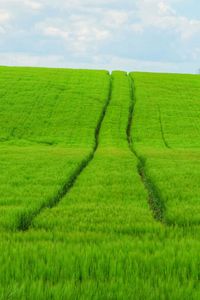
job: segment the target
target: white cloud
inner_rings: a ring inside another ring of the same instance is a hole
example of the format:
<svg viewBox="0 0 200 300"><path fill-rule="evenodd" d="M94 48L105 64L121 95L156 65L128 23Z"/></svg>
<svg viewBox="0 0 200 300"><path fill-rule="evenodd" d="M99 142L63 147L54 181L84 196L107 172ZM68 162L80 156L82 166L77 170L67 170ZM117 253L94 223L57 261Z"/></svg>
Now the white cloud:
<svg viewBox="0 0 200 300"><path fill-rule="evenodd" d="M90 53L96 50L102 43L109 42L120 32L123 31L125 26L128 26L129 16L129 12L121 10L113 9L109 9L97 8L93 11L87 9L85 13L80 12L76 13L74 12L66 16L66 19L62 18L52 19L47 19L43 22L36 25L37 29L46 36L51 37L62 39L68 49L70 49L76 53L74 54L81 54L89 52Z"/></svg>
<svg viewBox="0 0 200 300"><path fill-rule="evenodd" d="M162 1L159 1L158 4L158 10L161 16L162 15L170 14L174 14L176 13L174 9L171 8L169 4L165 1L166 2Z"/></svg>
<svg viewBox="0 0 200 300"><path fill-rule="evenodd" d="M104 14L102 22L106 27L115 28L119 29L119 28L128 23L129 19L129 13L127 11L115 10L107 10L109 11L105 11Z"/></svg>
<svg viewBox="0 0 200 300"><path fill-rule="evenodd" d="M73 17L69 24L53 25L49 25L52 23L44 23L38 25L38 29L46 36L53 37L57 39L61 39L64 43L66 47L71 50L77 52L73 54L83 53L96 48L99 42L103 41L110 37L109 31L103 28L99 27L92 22L78 17Z"/></svg>
<svg viewBox="0 0 200 300"><path fill-rule="evenodd" d="M60 37L67 40L69 38L69 34L68 32L52 26L49 26L45 27L45 26L42 28L44 35L56 37Z"/></svg>
<svg viewBox="0 0 200 300"><path fill-rule="evenodd" d="M186 17L178 15L174 9L170 5L170 1L165 0L161 1L157 0L145 0L141 1L137 1L137 14L140 21L131 25L132 31L139 31L141 32L148 28L152 27L159 30L165 30L170 32L173 34L174 32L180 36L180 39L185 40L189 39L200 33L200 20L190 19Z"/></svg>
<svg viewBox="0 0 200 300"><path fill-rule="evenodd" d="M49 19L41 23L36 25L36 28L46 36L58 38L63 40L67 48L71 49L77 53L83 53L88 51L95 51L101 42L109 41L120 28L127 20L127 13L115 10L111 10L105 11L100 9L96 15L86 14L73 14L69 16L66 20L60 19L55 19L53 20Z"/></svg>
<svg viewBox="0 0 200 300"><path fill-rule="evenodd" d="M42 9L43 8L43 4L40 2L42 1L38 2L30 0L24 0L23 2L25 6L26 6L32 9L33 10L37 11Z"/></svg>
<svg viewBox="0 0 200 300"><path fill-rule="evenodd" d="M198 61L199 53L200 19L178 13L178 6L173 3L185 4L183 0L125 0L73 0L0 0L0 41L3 51L13 49L13 52L26 51L26 54L4 53L0 58L0 62L9 64L34 65L70 66L95 67L123 68L133 69L137 66L146 70L174 70L175 66L177 71L183 67L175 61L191 61L187 65L183 63L184 69L192 70L194 61ZM46 56L34 55L34 51L38 53L46 53ZM125 59L122 55L131 57L134 59ZM73 62L74 55L78 61ZM52 57L49 53L56 53ZM84 64L86 60L90 64ZM153 41L151 46L149 41ZM173 59L173 63L168 62ZM161 43L163 42L166 48Z"/></svg>
<svg viewBox="0 0 200 300"><path fill-rule="evenodd" d="M10 12L6 10L0 9L0 36L6 35L9 25L9 23L12 17Z"/></svg>
<svg viewBox="0 0 200 300"><path fill-rule="evenodd" d="M131 30L135 33L143 33L144 31L144 26L142 24L136 23L134 25L133 23L130 27Z"/></svg>
<svg viewBox="0 0 200 300"><path fill-rule="evenodd" d="M57 8L63 7L61 8L64 9L75 9L80 10L89 8L93 9L94 8L99 8L104 7L108 5L111 6L121 4L122 1L120 0L109 0L109 3L108 0L55 0L40 0L40 1L43 5L52 7Z"/></svg>
<svg viewBox="0 0 200 300"><path fill-rule="evenodd" d="M0 53L0 65L15 66L31 66L40 67L44 66L49 67L64 67L64 59L62 56L54 55L32 55L24 53Z"/></svg>
<svg viewBox="0 0 200 300"><path fill-rule="evenodd" d="M121 0L109 0L109 2L106 0L0 0L0 5L5 8L7 7L14 8L13 13L16 8L27 7L28 7L34 10L40 10L41 8L48 9L48 8L65 11L69 11L76 10L78 11L92 9L110 6L116 6L121 4ZM127 0L128 2L132 0Z"/></svg>
<svg viewBox="0 0 200 300"><path fill-rule="evenodd" d="M2 24L3 23L7 23L11 18L11 13L5 10L1 9L0 10L0 23Z"/></svg>
<svg viewBox="0 0 200 300"><path fill-rule="evenodd" d="M31 12L37 11L41 10L44 6L44 0L6 0L0 0L1 7L5 9L8 9L13 12L11 13L14 15L18 15L16 14L21 13L22 17L23 17L24 10L27 10Z"/></svg>

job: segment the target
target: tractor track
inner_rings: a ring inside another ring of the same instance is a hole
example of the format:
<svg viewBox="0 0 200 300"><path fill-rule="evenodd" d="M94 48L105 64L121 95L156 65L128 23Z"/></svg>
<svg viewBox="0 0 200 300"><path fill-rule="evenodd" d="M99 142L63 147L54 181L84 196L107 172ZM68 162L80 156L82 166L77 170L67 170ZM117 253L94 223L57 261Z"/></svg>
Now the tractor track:
<svg viewBox="0 0 200 300"><path fill-rule="evenodd" d="M159 191L156 186L148 175L146 169L146 162L144 158L139 155L134 146L132 139L131 133L133 120L134 118L134 110L136 102L134 86L134 82L130 75L129 74L130 88L130 94L131 102L129 111L129 115L127 129L126 134L127 132L127 140L131 151L136 157L138 161L137 167L138 171L138 173L144 186L147 191L148 195L148 202L154 218L158 221L165 224L165 220L164 216L165 212L165 207Z"/></svg>
<svg viewBox="0 0 200 300"><path fill-rule="evenodd" d="M33 221L41 212L47 208L52 208L56 206L63 198L65 196L68 194L76 182L77 180L84 170L90 163L93 159L99 145L99 135L103 121L105 116L111 99L112 91L112 75L110 75L110 84L107 101L106 102L104 106L99 119L97 125L94 136L95 136L95 143L93 148L91 152L88 156L88 157L83 160L70 177L60 189L57 194L48 201L41 206L40 208L33 212L26 212L20 216L16 229L18 230L16 231L28 231L31 226Z"/></svg>

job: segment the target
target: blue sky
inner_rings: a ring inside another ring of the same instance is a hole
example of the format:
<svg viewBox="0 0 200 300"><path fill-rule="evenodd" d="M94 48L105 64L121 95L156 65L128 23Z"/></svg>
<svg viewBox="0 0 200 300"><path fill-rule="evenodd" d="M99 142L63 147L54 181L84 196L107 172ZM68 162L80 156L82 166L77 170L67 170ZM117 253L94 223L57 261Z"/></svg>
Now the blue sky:
<svg viewBox="0 0 200 300"><path fill-rule="evenodd" d="M0 0L0 65L15 65L61 67L86 68L133 70L167 72L196 73L200 66L200 0L194 0L65 0Z"/></svg>

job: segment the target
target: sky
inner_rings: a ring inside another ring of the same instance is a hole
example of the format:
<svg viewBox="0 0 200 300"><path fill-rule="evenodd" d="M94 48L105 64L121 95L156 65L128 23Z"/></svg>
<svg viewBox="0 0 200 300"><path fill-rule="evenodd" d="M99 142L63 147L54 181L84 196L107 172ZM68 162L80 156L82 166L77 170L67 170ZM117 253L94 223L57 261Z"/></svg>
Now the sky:
<svg viewBox="0 0 200 300"><path fill-rule="evenodd" d="M135 71L169 72L186 73L197 73L200 68L200 0L194 0L0 0L0 65L35 66L72 68L80 68Z"/></svg>

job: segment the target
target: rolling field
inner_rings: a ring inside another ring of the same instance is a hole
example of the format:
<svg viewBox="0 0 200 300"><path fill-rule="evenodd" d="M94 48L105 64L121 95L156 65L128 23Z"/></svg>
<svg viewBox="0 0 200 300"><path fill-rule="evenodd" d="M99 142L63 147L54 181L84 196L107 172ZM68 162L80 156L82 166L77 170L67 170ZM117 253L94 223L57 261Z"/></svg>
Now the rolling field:
<svg viewBox="0 0 200 300"><path fill-rule="evenodd" d="M158 202L161 203L161 218L164 223L173 225L177 224L182 226L200 224L200 204L199 200L200 194L199 184L200 180L200 108L200 76L188 75L144 74L136 73L131 75L136 87L135 94L136 103L135 106L135 117L134 128L132 131L132 138L135 149L143 163L144 167L144 172L154 186L155 196L153 192L152 198L158 198ZM145 128L143 124L148 121Z"/></svg>
<svg viewBox="0 0 200 300"><path fill-rule="evenodd" d="M80 70L19 68L12 68L0 67L0 165L1 169L0 178L0 267L0 299L64 299L200 299L200 293L200 232L199 228L200 214L199 196L200 168L200 108L200 76L188 75L115 72Z"/></svg>
<svg viewBox="0 0 200 300"><path fill-rule="evenodd" d="M42 207L54 205L59 199L59 194L63 194L68 187L65 182L70 183L83 166L90 158L95 147L94 138L95 130L97 130L102 118L104 108L108 97L110 86L110 79L107 72L86 72L62 71L25 69L5 69L0 69L1 74L0 93L1 97L0 108L1 127L0 166L1 170L0 185L1 190L0 211L3 216L0 221L0 227L9 228L14 230L26 228L32 217L39 212Z"/></svg>

